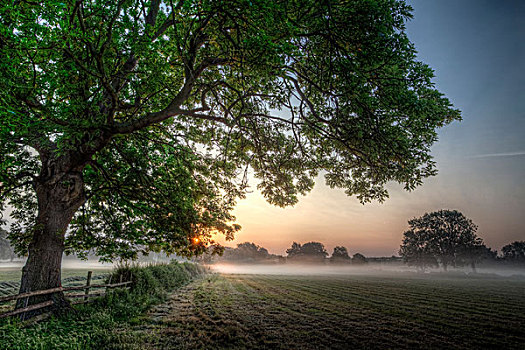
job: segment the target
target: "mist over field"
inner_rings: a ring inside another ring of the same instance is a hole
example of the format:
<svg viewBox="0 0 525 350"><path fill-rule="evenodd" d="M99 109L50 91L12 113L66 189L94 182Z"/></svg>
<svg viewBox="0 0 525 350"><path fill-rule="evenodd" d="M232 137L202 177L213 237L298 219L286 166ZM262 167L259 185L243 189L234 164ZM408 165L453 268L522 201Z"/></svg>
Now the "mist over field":
<svg viewBox="0 0 525 350"><path fill-rule="evenodd" d="M478 268L476 274L470 268L459 268L448 272L444 272L440 269L429 269L423 273L416 271L416 269L402 264L378 264L372 263L360 266L299 264L295 263L285 264L245 264L219 263L208 266L212 271L222 274L274 275L293 276L293 275L304 276L359 275L395 276L404 277L408 275L449 276L473 276L482 277L486 275L505 277L512 277L525 278L525 268L521 267L510 267L506 268L498 267L484 267Z"/></svg>
<svg viewBox="0 0 525 350"><path fill-rule="evenodd" d="M223 274L271 275L298 276L367 275L388 276L392 277L397 276L407 277L407 275L448 276L482 277L488 275L503 277L510 277L525 278L525 267L519 266L502 267L498 266L486 266L478 267L475 273L468 267L461 267L445 272L439 268L428 269L424 272L417 271L417 269L401 263L394 264L369 263L365 265L345 265L288 263L284 264L270 264L226 263L222 262L206 266L213 272ZM118 265L118 263L104 263L94 259L85 260L75 259L64 259L63 269L87 270L94 269L103 269L108 270ZM0 261L0 270L17 270L23 267L25 261ZM142 265L155 263L149 262Z"/></svg>

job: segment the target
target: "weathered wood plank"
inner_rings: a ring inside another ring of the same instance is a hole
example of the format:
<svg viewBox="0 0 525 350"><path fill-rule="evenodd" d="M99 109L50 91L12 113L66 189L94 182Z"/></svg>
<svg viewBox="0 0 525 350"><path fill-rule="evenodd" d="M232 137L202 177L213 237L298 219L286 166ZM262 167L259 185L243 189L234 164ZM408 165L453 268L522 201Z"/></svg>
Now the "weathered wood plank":
<svg viewBox="0 0 525 350"><path fill-rule="evenodd" d="M3 318L19 314L21 313L30 311L42 308L49 306L53 304L53 300L49 300L44 302L28 306L28 307L23 308L14 310L0 315L0 318Z"/></svg>

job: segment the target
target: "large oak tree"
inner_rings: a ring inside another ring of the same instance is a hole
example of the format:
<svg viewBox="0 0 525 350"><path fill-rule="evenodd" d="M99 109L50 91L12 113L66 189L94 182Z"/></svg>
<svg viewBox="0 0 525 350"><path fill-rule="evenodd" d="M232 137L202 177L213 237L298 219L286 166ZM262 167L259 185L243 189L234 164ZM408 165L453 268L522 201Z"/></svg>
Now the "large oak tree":
<svg viewBox="0 0 525 350"><path fill-rule="evenodd" d="M384 185L389 181L401 182L409 191L437 172L429 150L437 138L436 129L460 117L458 111L433 87L433 70L416 59L416 51L403 30L412 10L404 1L218 0L50 0L40 1L8 0L0 4L0 204L12 206L15 221L11 236L19 252L28 253L20 292L25 292L59 286L62 252L94 251L107 259L133 256L136 250L163 250L191 255L200 251L216 230L230 236L238 229L230 213L237 199L244 195L247 171L259 179L258 188L271 203L282 206L291 205L312 188L314 178L321 173L329 186L342 188L364 202L388 197ZM58 306L65 303L60 293L53 296Z"/></svg>
<svg viewBox="0 0 525 350"><path fill-rule="evenodd" d="M475 264L485 258L491 257L494 252L485 246L482 239L476 235L477 226L460 212L456 210L441 210L430 213L426 213L421 217L409 220L410 229L404 232L402 244L399 253L409 265L415 265L421 268L437 266L439 262L445 271L451 265L455 267L470 264L475 272Z"/></svg>

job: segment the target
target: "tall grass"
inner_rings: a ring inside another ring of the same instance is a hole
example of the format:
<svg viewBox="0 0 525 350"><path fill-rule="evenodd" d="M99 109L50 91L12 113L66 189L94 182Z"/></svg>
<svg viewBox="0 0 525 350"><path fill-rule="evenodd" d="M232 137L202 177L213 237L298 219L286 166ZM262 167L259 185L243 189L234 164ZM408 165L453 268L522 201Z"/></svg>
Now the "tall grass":
<svg viewBox="0 0 525 350"><path fill-rule="evenodd" d="M76 307L76 311L65 316L50 319L31 326L26 327L17 320L6 320L0 323L0 349L110 349L120 343L132 344L141 342L143 336L132 330L133 325L139 324L143 313L153 305L164 301L171 291L188 283L197 276L205 272L203 268L194 264L173 262L168 264L143 266L126 264L119 265L112 273L110 278L112 283L120 281L122 276L123 281L132 280L131 289L113 289L103 297L90 304Z"/></svg>

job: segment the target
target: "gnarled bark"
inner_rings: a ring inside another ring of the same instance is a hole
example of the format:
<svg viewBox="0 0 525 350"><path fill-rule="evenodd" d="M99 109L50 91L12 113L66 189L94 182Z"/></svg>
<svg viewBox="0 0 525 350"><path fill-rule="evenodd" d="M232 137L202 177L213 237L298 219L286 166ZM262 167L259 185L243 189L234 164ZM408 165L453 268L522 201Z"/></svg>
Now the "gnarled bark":
<svg viewBox="0 0 525 350"><path fill-rule="evenodd" d="M46 162L39 177L35 179L34 184L38 201L38 214L36 224L33 230L32 240L29 246L29 255L22 274L20 293L56 288L61 286L61 263L64 250L65 234L72 217L85 200L83 179L81 171L72 170L64 172L68 167L50 162ZM21 318L26 319L50 310L57 311L69 308L69 304L62 292L52 294L20 299L15 307L20 308L52 299L55 303L50 307L24 314Z"/></svg>

